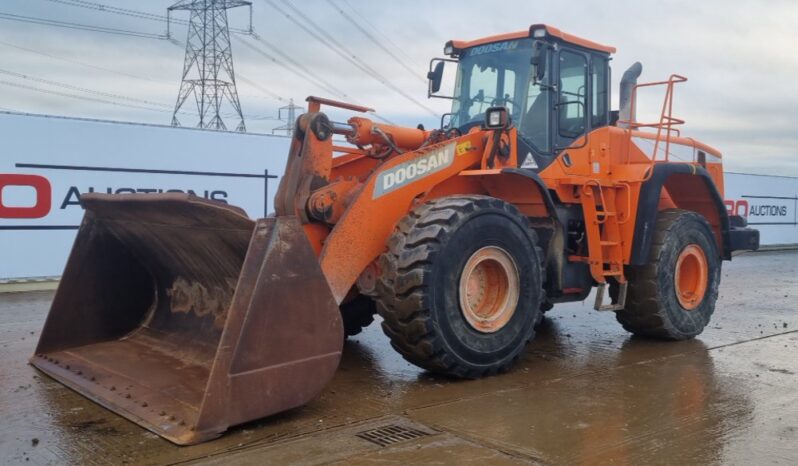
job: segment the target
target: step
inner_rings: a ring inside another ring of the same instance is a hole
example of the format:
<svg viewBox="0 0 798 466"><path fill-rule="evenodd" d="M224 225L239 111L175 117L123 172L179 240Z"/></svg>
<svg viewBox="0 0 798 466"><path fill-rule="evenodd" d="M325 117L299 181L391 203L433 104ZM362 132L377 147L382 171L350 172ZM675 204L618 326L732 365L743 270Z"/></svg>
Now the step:
<svg viewBox="0 0 798 466"><path fill-rule="evenodd" d="M590 258L585 256L581 256L572 255L568 256L568 260L572 262L585 262L585 263L589 262Z"/></svg>

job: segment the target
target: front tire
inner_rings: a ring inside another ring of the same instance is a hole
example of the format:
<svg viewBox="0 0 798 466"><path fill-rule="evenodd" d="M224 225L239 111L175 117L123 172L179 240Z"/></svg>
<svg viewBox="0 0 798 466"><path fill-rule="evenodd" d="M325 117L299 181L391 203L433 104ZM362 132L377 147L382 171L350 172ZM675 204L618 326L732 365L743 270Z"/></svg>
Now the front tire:
<svg viewBox="0 0 798 466"><path fill-rule="evenodd" d="M538 322L542 298L543 254L537 243L537 236L516 208L500 200L485 196L442 197L418 207L404 218L389 241L388 251L380 257L382 275L378 283L377 310L384 319L382 327L395 349L408 361L430 371L463 378L476 378L507 370L519 356L534 335L533 325Z"/></svg>
<svg viewBox="0 0 798 466"><path fill-rule="evenodd" d="M677 340L693 338L704 330L714 311L720 279L721 261L714 235L706 219L697 213L678 209L672 209L659 212L648 264L641 266L627 266L626 275L629 282L625 309L616 312L616 317L626 330L640 336ZM611 292L617 296L617 286L613 286Z"/></svg>

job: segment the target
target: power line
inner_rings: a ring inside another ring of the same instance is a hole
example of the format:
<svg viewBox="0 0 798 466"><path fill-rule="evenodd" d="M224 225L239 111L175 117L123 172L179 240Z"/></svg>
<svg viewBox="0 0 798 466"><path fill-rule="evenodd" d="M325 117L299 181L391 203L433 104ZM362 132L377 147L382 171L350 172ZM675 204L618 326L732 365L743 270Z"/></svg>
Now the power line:
<svg viewBox="0 0 798 466"><path fill-rule="evenodd" d="M277 6L273 0L266 0L270 5L278 11L337 54L382 84L398 93L406 99L435 116L439 116L436 112L405 92L358 57L351 51L344 46L315 22L289 2L283 0L283 4L293 11L296 15L300 17L312 27L303 24L284 10Z"/></svg>
<svg viewBox="0 0 798 466"><path fill-rule="evenodd" d="M61 61L74 64L81 66L106 72L163 85L170 85L172 84L150 78L112 69L94 65L80 61L67 58L45 52L40 50L36 50L10 43L0 40L0 44L9 47ZM268 94L270 99L275 99L282 102L287 100L273 93L269 93L265 88L261 91ZM247 98L254 98L268 100L265 96L246 94ZM251 119L258 119L258 117L247 117ZM241 78L240 74L237 72L237 77ZM180 48L185 48L181 44Z"/></svg>
<svg viewBox="0 0 798 466"><path fill-rule="evenodd" d="M171 21L178 24L189 25L190 21L177 18L172 18L158 14L112 6L95 2L90 2L82 0L46 0L56 3L96 10L102 12L111 13L129 16L137 18L165 22ZM273 98L283 103L288 102L288 100L238 73L236 73L239 80L246 83ZM276 48L255 34L252 34L251 31L238 28L228 28L232 32L244 35L250 35L276 51ZM339 94L346 96L342 91L337 91L333 86L328 83L321 84L313 83L329 91L335 90ZM255 50L273 61L279 63L273 56L267 55L261 50ZM175 40L170 40L174 44L185 49L185 44ZM305 68L304 69L308 76L314 76L310 71ZM250 48L255 48L251 44L241 41ZM296 67L303 70L303 67L294 61ZM323 83L324 82L316 77L316 80ZM291 59L282 53L283 57Z"/></svg>
<svg viewBox="0 0 798 466"><path fill-rule="evenodd" d="M112 28L76 23L53 20L12 14L3 12L0 12L0 19L27 23L79 30L104 33L109 34L119 35L162 40L166 37L160 35L135 31L123 29Z"/></svg>
<svg viewBox="0 0 798 466"><path fill-rule="evenodd" d="M121 125L138 126L156 128L172 128L171 126L153 123L127 121L121 120L104 119L88 117L71 116L26 112L6 108L6 112L11 114L49 119L82 121L100 123L109 123ZM267 137L276 137L266 133L249 132L245 133L233 133L244 136ZM179 130L186 131L210 131L200 128L183 127ZM0 109L5 108L0 106ZM270 119L274 119L272 116Z"/></svg>
<svg viewBox="0 0 798 466"><path fill-rule="evenodd" d="M374 27L368 18L364 17L355 7L350 4L348 0L339 0L345 4L354 15L358 16L367 27L372 30L374 34L382 37L393 49L398 51L408 61L414 66L418 67L420 69L424 69L423 64L419 64L414 58L405 53L403 48L396 44L391 38Z"/></svg>
<svg viewBox="0 0 798 466"><path fill-rule="evenodd" d="M90 2L83 0L46 0L53 2L78 7L91 9L103 12L119 14L137 18L167 22L171 21L180 24L188 25L190 21L172 18L152 13L112 6L95 2ZM346 93L327 82L317 77L309 70L291 58L250 30L230 28L231 32L249 35L270 48L298 69L305 73L306 77L316 80L314 84L345 98L350 98ZM107 28L97 27L75 23L55 24L60 22L38 18L21 17L16 19L20 21L30 20L40 24L75 28L99 32L112 32ZM387 78L372 75L377 71L364 69L364 64L360 65L349 60L365 72L433 114L437 115L434 111L420 103L391 83L387 83ZM237 73L238 78L249 85L282 102L288 102L285 98L261 86ZM143 33L139 33L151 38L168 39L176 45L183 47L179 42L165 36ZM373 116L387 123L393 122L378 115L374 112L370 112ZM278 62L273 56L268 56L272 61ZM113 30L121 33L127 30ZM252 44L245 43L244 44L253 48ZM258 50L262 54L266 54L262 50ZM135 32L131 34L140 34Z"/></svg>
<svg viewBox="0 0 798 466"><path fill-rule="evenodd" d="M131 97L123 95L105 92L73 85L61 82L24 74L2 69L0 69L0 73L5 75L65 89L76 91L103 97L131 102L142 106L133 106L133 108L138 108L161 111L167 111L173 107L170 105ZM54 91L34 87L25 87L34 90L48 91L53 94L80 97L79 95L61 93ZM101 99L92 100L129 106L131 105L112 102ZM180 114L191 115L196 115L196 113L181 111ZM6 85L13 85L5 81Z"/></svg>
<svg viewBox="0 0 798 466"><path fill-rule="evenodd" d="M282 96L261 85L255 81L247 78L238 71L236 71L236 79L247 84L265 94L278 101L284 103L286 103L290 100ZM185 48L185 44L179 41L171 38L168 42L184 50Z"/></svg>
<svg viewBox="0 0 798 466"><path fill-rule="evenodd" d="M302 73L286 68L306 79L314 79L325 85L320 87L324 88L328 91L354 103L359 104L343 91L334 86L327 81L315 76L313 72L280 50L275 46L264 39L256 33L252 33L251 37L269 47L276 53L283 57L298 68ZM382 121L389 124L394 124L394 123L372 111L369 114ZM273 57L260 50L256 50L274 61L277 61ZM245 45L252 47L252 45L244 42L243 39L239 38Z"/></svg>
<svg viewBox="0 0 798 466"><path fill-rule="evenodd" d="M15 77L65 89L82 92L99 96L132 102L145 105L167 109L172 107L169 105L150 101L143 99L134 98L122 95L95 90L37 77L2 69L0 69L0 74Z"/></svg>
<svg viewBox="0 0 798 466"><path fill-rule="evenodd" d="M65 89L134 103L130 104L116 102L101 98L92 98L72 93L50 90L39 87L4 81L0 84L47 94L130 108L163 112L172 106L142 99L138 99L118 94L104 92L5 70L0 70L0 74L11 76ZM165 36L144 33L123 29L118 29L18 15L0 12L0 19L81 30L149 38L165 39ZM152 82L158 82L152 79L73 60L3 41L0 41L2 45L35 54L75 64L82 66ZM252 86L282 102L288 100L251 81ZM195 113L181 111L180 114L193 115ZM254 118L260 120L272 118L259 116Z"/></svg>
<svg viewBox="0 0 798 466"><path fill-rule="evenodd" d="M0 12L0 19L33 24L95 32L163 40L167 36L124 29L112 28L26 16ZM130 16L142 19L151 19L161 21L170 21L165 16L80 0L47 0L52 2ZM0 41L4 45L51 58L125 76L157 82L151 79L56 56L43 52ZM96 95L136 102L143 102L160 106L164 104L150 102L121 95L102 92L47 80L35 78L40 82L72 90L78 90ZM272 98L284 103L289 100L238 73L237 78ZM350 98L347 94L326 81L314 76L312 72L291 58L292 64L320 82L324 88L346 98ZM5 81L3 84L44 92L54 95L78 98L83 97L72 94L45 90L31 86L22 86ZM260 42L276 51L276 47L249 31L241 29L233 30L238 33L250 35ZM129 105L86 97L85 100L151 110L155 109ZM373 117L390 124L394 123L374 112L369 112ZM398 92L415 103L421 104L397 88ZM367 68L349 60L368 74L372 75ZM174 23L189 24L187 20L171 19ZM178 41L170 39L173 44L181 48L185 46ZM385 80L384 76L371 76L376 79ZM254 117L258 119L268 119L269 117ZM318 35L313 37L323 41ZM434 114L432 110L421 106ZM289 57L281 52L282 57ZM382 82L390 87L393 85ZM295 20L283 12L290 19ZM343 52L336 51L339 55Z"/></svg>
<svg viewBox="0 0 798 466"><path fill-rule="evenodd" d="M146 100L85 88L55 81L0 69L0 74L6 75L61 88L90 94L102 97L132 102L132 104L121 103L99 98L95 98L41 88L42 87L24 85L7 81L0 81L0 84L26 89L48 94L61 96L114 105L132 108L154 111L171 113L171 105L163 104ZM196 115L196 113L184 111L180 111L181 114L190 115ZM253 119L267 119L259 116ZM231 114L226 114L223 116L234 116Z"/></svg>
<svg viewBox="0 0 798 466"><path fill-rule="evenodd" d="M183 25L189 25L191 21L182 19L169 17L153 13L130 9L117 7L100 3L81 0L47 0L47 1L109 13L124 15L140 19L144 19L162 22L170 22ZM284 103L289 100L281 96L236 72L236 77L241 81L251 86L272 98ZM243 29L230 27L229 31L244 35L249 35L253 32ZM170 37L169 42L185 50L185 44ZM158 37L162 39L167 38L163 36Z"/></svg>
<svg viewBox="0 0 798 466"><path fill-rule="evenodd" d="M261 115L257 115L253 116L247 116L247 119L251 121L253 120L257 120L262 121L269 120L282 121L278 118L273 116Z"/></svg>
<svg viewBox="0 0 798 466"><path fill-rule="evenodd" d="M313 85L323 89L327 92L337 93L324 83L314 78L311 74L302 72L301 70L294 69L267 52L247 42L240 37L234 36L241 44L276 64L300 77Z"/></svg>
<svg viewBox="0 0 798 466"><path fill-rule="evenodd" d="M286 102L289 100L285 98L262 86L256 82L247 78L239 72L236 72L236 76L237 80L245 83L264 93L281 102Z"/></svg>
<svg viewBox="0 0 798 466"><path fill-rule="evenodd" d="M260 54L300 76L326 91L340 96L346 99L350 98L346 93L328 82L318 77L314 73L251 30L236 28L229 28L230 31L242 35L249 35L269 48L287 62L293 65L297 70L291 69L271 55L261 49L257 49L251 44L245 42L239 38L243 44L253 49ZM178 24L189 25L189 21L137 10L117 7L100 3L81 0L46 0L53 2L78 7L91 9L103 12L124 15L144 19L166 22L170 21ZM237 72L238 78L259 90L282 102L287 102L286 99L258 85L252 81L243 77ZM390 123L390 121L372 112L377 119ZM176 45L180 42L173 41Z"/></svg>
<svg viewBox="0 0 798 466"><path fill-rule="evenodd" d="M236 70L236 79L251 86L269 96L283 103L288 103L290 99L284 97L261 85L257 82L246 77ZM246 45L255 49L259 53L265 56L276 63L280 63L275 57L262 50L258 49L253 45L245 42L241 37L236 38ZM367 112L373 117L387 124L396 125L392 121L374 112ZM169 42L178 47L184 48L186 46L183 43L174 39L170 39ZM349 100L349 96L339 90L339 95ZM258 41L260 36L254 32L251 36ZM289 68L283 65L288 70L301 75L298 71ZM307 70L308 75L312 77L312 72L306 68L302 67L302 69ZM247 116L248 119L270 119L268 118L255 118ZM324 84L326 81L316 78ZM260 38L262 42L267 43ZM333 86L326 83L331 87Z"/></svg>
<svg viewBox="0 0 798 466"><path fill-rule="evenodd" d="M322 28L298 9L288 2L284 2L285 5L310 25L310 27L299 20L280 7L272 0L265 0L269 5L306 32L318 40L328 48L379 82L402 96L409 101L428 112L434 116L438 116L437 112L422 103L404 91L361 60Z"/></svg>
<svg viewBox="0 0 798 466"><path fill-rule="evenodd" d="M166 17L158 14L139 11L122 8L98 3L79 0L46 0L54 3L58 3L70 6L83 8L122 15L157 21L166 21Z"/></svg>
<svg viewBox="0 0 798 466"><path fill-rule="evenodd" d="M281 50L280 48L269 42L256 33L252 33L251 37L264 45L277 54L297 69L301 71L304 75L309 76L322 84L327 90L344 98L349 98L346 92L338 88L322 78L299 62Z"/></svg>
<svg viewBox="0 0 798 466"><path fill-rule="evenodd" d="M269 89L264 87L257 82L246 77L236 70L236 79L241 82L245 83L281 102L288 103L290 99L283 97ZM388 124L395 125L394 122L372 111L367 113L380 121ZM183 43L174 39L170 39L169 42L178 47L184 48L186 46ZM276 58L259 49L259 53L263 54L273 61L277 62ZM250 36L257 40L266 43L257 33L249 34ZM248 117L248 119L273 119L273 117ZM348 95L340 91L340 96L349 99ZM314 75L311 71L303 67L310 76ZM325 84L326 81L316 78ZM246 43L245 45L255 47L250 44ZM243 39L236 37L243 43ZM285 68L295 73L296 71Z"/></svg>
<svg viewBox="0 0 798 466"><path fill-rule="evenodd" d="M46 0L54 3L58 3L70 6L94 10L106 13L121 15L142 19L166 23L173 23L187 26L190 24L188 20L173 18L159 14L136 10L128 9L100 3L81 0ZM248 30L237 28L230 28L231 31L248 34Z"/></svg>
<svg viewBox="0 0 798 466"><path fill-rule="evenodd" d="M106 72L128 77L151 82L165 84L165 83L154 80L150 78L136 75L117 70L102 67L76 60L70 59L38 50L25 47L10 43L0 40L0 44L20 50L54 59Z"/></svg>
<svg viewBox="0 0 798 466"><path fill-rule="evenodd" d="M409 65L389 48L382 43L377 37L365 29L360 22L354 19L332 0L328 0L328 3L335 9L350 23L381 49L395 60L401 66L406 69L409 73L420 81L426 84L427 81L417 74L419 70L418 68L415 69Z"/></svg>
<svg viewBox="0 0 798 466"><path fill-rule="evenodd" d="M109 100L85 96L63 92L50 90L39 87L26 85L3 80L0 80L0 84L3 85L29 90L52 95L56 95L66 97L82 100L100 103L122 107L161 112L171 113L170 110L147 107L139 105L114 102Z"/></svg>

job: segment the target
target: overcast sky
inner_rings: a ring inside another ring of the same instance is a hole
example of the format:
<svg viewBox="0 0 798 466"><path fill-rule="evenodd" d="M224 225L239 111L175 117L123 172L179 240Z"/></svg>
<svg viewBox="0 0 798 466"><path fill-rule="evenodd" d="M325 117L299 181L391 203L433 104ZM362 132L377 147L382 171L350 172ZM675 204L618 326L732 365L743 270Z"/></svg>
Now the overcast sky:
<svg viewBox="0 0 798 466"><path fill-rule="evenodd" d="M253 0L254 28L260 39L234 33L232 42L240 99L250 131L267 132L279 124L276 110L292 98L301 105L308 94L348 100L374 107L381 116L398 123L437 126L436 114L447 112L450 102L427 98L424 77L429 59L441 55L444 43L451 39L469 39L523 29L534 23L548 23L570 33L619 48L613 60L613 108L617 107L617 84L624 70L638 59L644 66L642 80L660 80L675 72L690 79L677 88L674 115L688 120L683 132L723 151L727 170L798 176L798 2L791 0L730 1L726 0L656 1L558 1L508 0L504 2L317 0L291 2L306 18L291 11L281 0ZM77 6L107 5L162 15L175 0L2 0L0 7L0 108L19 111L169 124L183 65L184 48L161 38L167 28L164 22ZM11 15L125 30L145 35L138 37L40 25L8 20ZM230 13L231 27L248 28L248 11L243 8ZM175 23L172 28L175 39L185 43L186 27ZM338 55L324 43L341 44L347 51ZM176 19L188 20L188 12L176 12ZM188 116L183 116L186 126L196 123ZM286 62L286 55L305 70ZM361 22L360 30L349 19ZM269 48L275 45L284 56Z"/></svg>

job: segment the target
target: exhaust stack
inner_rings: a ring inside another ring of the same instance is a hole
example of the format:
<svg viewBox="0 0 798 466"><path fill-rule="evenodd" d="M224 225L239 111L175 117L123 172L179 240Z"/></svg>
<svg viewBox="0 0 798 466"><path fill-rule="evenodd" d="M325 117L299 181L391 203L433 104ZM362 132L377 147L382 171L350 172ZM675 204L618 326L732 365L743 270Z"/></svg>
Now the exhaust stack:
<svg viewBox="0 0 798 466"><path fill-rule="evenodd" d="M638 79L642 72L642 64L639 62L635 62L623 74L620 84L620 95L619 127L628 128L630 125L626 122L632 122L636 121L635 111L632 107L632 95Z"/></svg>

